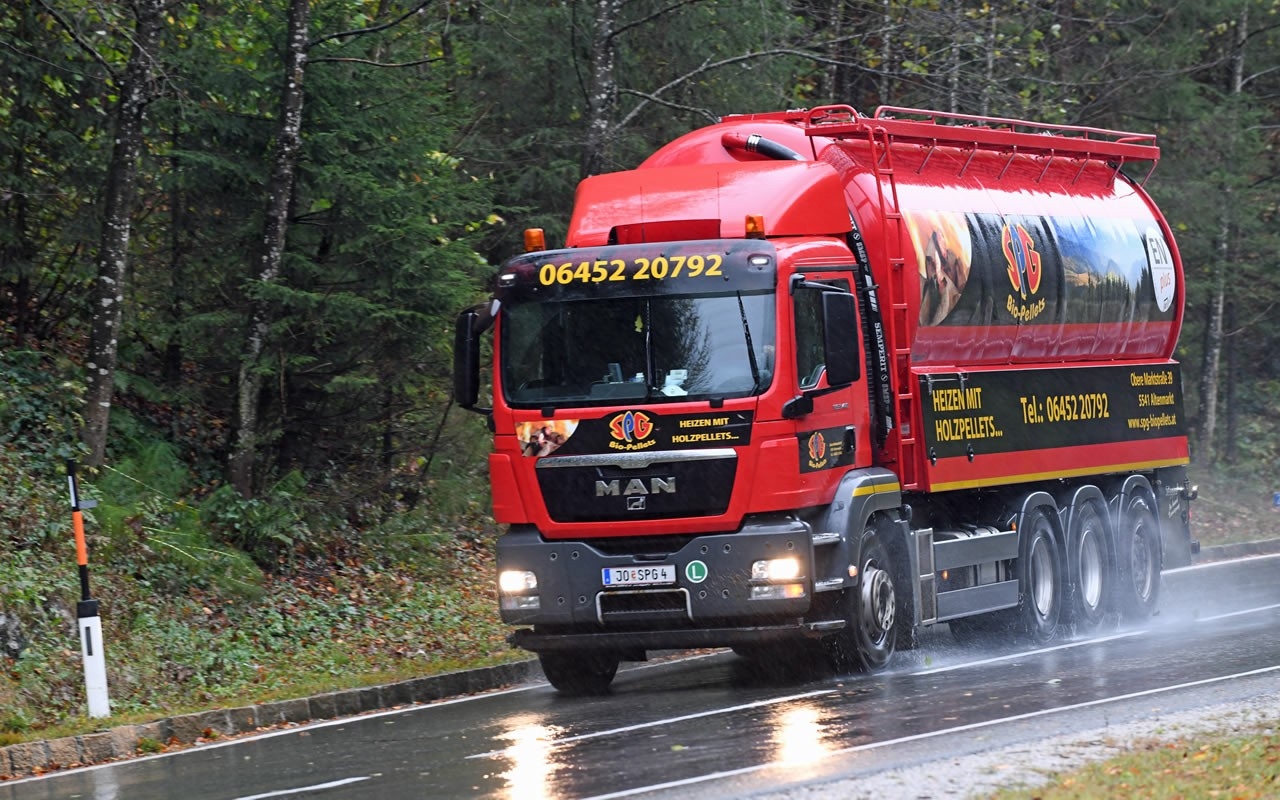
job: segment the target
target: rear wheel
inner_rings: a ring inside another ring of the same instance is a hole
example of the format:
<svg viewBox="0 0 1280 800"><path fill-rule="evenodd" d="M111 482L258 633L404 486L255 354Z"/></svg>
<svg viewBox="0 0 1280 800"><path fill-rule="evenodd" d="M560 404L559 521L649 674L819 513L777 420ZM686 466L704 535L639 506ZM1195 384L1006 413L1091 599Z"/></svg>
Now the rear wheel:
<svg viewBox="0 0 1280 800"><path fill-rule="evenodd" d="M1073 577L1069 603L1067 607L1068 621L1077 633L1092 633L1101 626L1105 618L1113 583L1114 569L1108 544L1105 520L1094 501L1086 501L1077 511L1069 541L1070 573Z"/></svg>
<svg viewBox="0 0 1280 800"><path fill-rule="evenodd" d="M540 653L538 657L542 671L552 686L562 693L570 695L596 695L606 693L617 671L621 659L614 653L585 651L581 652L568 652Z"/></svg>
<svg viewBox="0 0 1280 800"><path fill-rule="evenodd" d="M1061 613L1064 584L1064 574L1053 525L1043 508L1036 508L1024 518L1021 530L1024 537L1019 563L1020 601L1016 614L1017 626L1020 632L1036 643L1043 643L1051 640L1056 634Z"/></svg>
<svg viewBox="0 0 1280 800"><path fill-rule="evenodd" d="M842 600L846 619L846 627L828 640L828 648L837 668L842 671L852 669L864 672L876 672L886 667L895 649L898 602L893 579L893 567L888 551L873 528L868 528L863 535L860 549L858 586L845 590Z"/></svg>
<svg viewBox="0 0 1280 800"><path fill-rule="evenodd" d="M1122 515L1117 536L1117 553L1119 608L1124 618L1131 621L1141 621L1151 616L1158 600L1161 564L1160 535L1156 518L1146 497L1137 494L1128 500Z"/></svg>

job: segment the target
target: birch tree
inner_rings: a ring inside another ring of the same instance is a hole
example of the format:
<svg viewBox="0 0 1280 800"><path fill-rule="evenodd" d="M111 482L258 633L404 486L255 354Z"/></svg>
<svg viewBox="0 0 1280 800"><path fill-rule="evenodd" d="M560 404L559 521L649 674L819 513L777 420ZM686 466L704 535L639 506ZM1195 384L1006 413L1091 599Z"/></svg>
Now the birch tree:
<svg viewBox="0 0 1280 800"><path fill-rule="evenodd" d="M274 283L280 275L284 254L297 157L302 145L303 84L306 68L310 18L310 0L290 0L282 86L279 105L280 113L272 161L260 254L257 261L255 280L261 284ZM253 469L257 447L258 399L263 383L262 359L271 322L269 305L260 297L252 303L249 327L237 381L237 414L235 438L228 466L230 483L247 499L253 492Z"/></svg>
<svg viewBox="0 0 1280 800"><path fill-rule="evenodd" d="M1219 189L1220 203L1209 297L1206 306L1206 325L1199 386L1198 437L1205 458L1211 465L1216 459L1216 442L1224 337L1224 324L1227 301L1227 273L1234 256L1235 207L1236 197L1234 181L1228 178L1222 181ZM1238 158L1234 152L1240 125L1238 110L1244 83L1245 46L1248 40L1248 18L1249 2L1244 2L1235 26L1235 35L1231 48L1229 82L1226 93L1229 112L1223 129L1225 156L1224 172L1238 167Z"/></svg>
<svg viewBox="0 0 1280 800"><path fill-rule="evenodd" d="M134 18L130 55L123 73L118 79L119 98L115 110L114 142L104 193L104 213L93 295L90 342L86 360L87 386L83 439L89 451L87 464L92 467L101 466L105 456L123 310L124 293L129 263L129 244L136 189L138 162L143 150L145 110L154 95L153 81L157 68L157 47L163 26L164 3L159 0L138 0L130 5ZM68 30L98 60L105 65L107 61L68 23Z"/></svg>
<svg viewBox="0 0 1280 800"><path fill-rule="evenodd" d="M372 59L336 57L310 58L311 48L329 42L347 41L393 28L417 14L430 3L423 0L402 13L360 28L329 33L311 39L311 3L307 0L290 0L278 123L272 157L260 251L252 278L248 331L238 369L236 397L236 421L228 467L228 481L245 499L254 496L259 443L260 403L265 378L274 367L269 361L269 340L275 313L268 289L281 280L297 177L298 158L303 146L305 80L309 64L327 62L358 63L373 67L402 68L428 63L429 57L396 64L385 64ZM379 15L388 11L385 3L379 7Z"/></svg>

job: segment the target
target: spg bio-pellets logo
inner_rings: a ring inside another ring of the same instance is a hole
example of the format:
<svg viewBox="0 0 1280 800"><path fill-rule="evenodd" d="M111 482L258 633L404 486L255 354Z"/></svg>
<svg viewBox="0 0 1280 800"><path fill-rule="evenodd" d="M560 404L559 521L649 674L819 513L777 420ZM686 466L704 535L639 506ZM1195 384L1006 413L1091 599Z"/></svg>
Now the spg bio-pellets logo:
<svg viewBox="0 0 1280 800"><path fill-rule="evenodd" d="M1035 241L1021 224L1006 224L1002 227L1001 238L1002 250L1008 266L1007 272L1013 291L1007 298L1006 308L1013 317L1020 322L1027 322L1039 316L1047 306L1044 298L1036 298L1040 290L1043 273L1041 255L1035 248Z"/></svg>
<svg viewBox="0 0 1280 800"><path fill-rule="evenodd" d="M644 448L656 443L650 438L654 433L654 425L649 415L643 412L628 410L612 418L609 423L610 434L615 441L610 443L612 448L631 450Z"/></svg>

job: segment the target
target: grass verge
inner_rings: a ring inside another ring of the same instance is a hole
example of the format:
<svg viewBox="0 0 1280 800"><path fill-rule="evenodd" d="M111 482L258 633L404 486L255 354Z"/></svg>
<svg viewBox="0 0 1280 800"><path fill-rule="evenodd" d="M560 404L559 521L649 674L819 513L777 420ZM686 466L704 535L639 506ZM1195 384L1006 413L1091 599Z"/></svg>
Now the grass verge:
<svg viewBox="0 0 1280 800"><path fill-rule="evenodd" d="M1229 798L1233 800L1261 800L1280 796L1280 735L1271 729L1253 735L1203 739L1198 737L1134 743L1131 753L1055 776L1044 786L1002 790L992 796L997 800L1093 800L1097 798L1144 798L1148 800L1184 800L1188 798Z"/></svg>

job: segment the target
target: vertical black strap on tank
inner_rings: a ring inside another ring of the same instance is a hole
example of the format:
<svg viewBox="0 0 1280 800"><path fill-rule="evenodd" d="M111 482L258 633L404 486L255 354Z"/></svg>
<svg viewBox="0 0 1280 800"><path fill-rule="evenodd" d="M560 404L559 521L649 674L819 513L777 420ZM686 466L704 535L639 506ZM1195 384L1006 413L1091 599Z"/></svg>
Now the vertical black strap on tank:
<svg viewBox="0 0 1280 800"><path fill-rule="evenodd" d="M858 290L863 326L864 351L867 359L868 391L871 413L873 441L877 447L883 447L890 431L894 429L893 400L888 345L878 297L878 287L875 283L870 268L866 247L855 219L851 216L851 230L847 237L848 244L856 260Z"/></svg>

